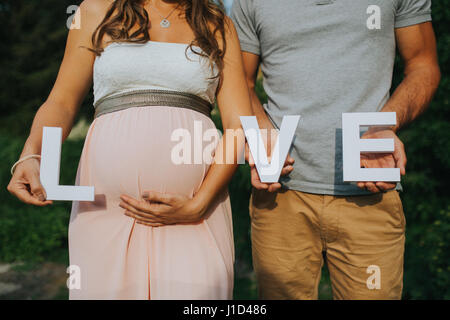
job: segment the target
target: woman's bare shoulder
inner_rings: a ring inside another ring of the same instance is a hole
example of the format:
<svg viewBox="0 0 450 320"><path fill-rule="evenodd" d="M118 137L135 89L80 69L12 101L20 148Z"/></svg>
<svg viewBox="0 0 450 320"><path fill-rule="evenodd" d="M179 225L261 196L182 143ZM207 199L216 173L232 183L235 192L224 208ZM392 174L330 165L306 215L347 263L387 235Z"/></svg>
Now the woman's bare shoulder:
<svg viewBox="0 0 450 320"><path fill-rule="evenodd" d="M94 14L96 13L101 14L105 14L108 9L114 1L115 0L83 0L80 5L80 8L89 12Z"/></svg>
<svg viewBox="0 0 450 320"><path fill-rule="evenodd" d="M237 35L236 29L233 21L230 17L226 15L224 18L224 25L225 31L227 35L233 37Z"/></svg>
<svg viewBox="0 0 450 320"><path fill-rule="evenodd" d="M114 2L113 0L83 0L79 7L81 14L81 19L87 21L88 24L98 24L102 21L110 7Z"/></svg>
<svg viewBox="0 0 450 320"><path fill-rule="evenodd" d="M233 22L231 18L226 15L223 18L223 29L225 38L227 42L236 38L237 38L237 33ZM219 32L215 32L215 37L219 44L220 49L224 48L223 47L222 34ZM213 34L217 26L214 24L210 22L208 25L211 32Z"/></svg>
<svg viewBox="0 0 450 320"><path fill-rule="evenodd" d="M103 20L107 12L111 5L115 1L111 0L85 0L81 2L78 8L78 19L80 27L75 30L71 30L73 34L82 39L86 39L82 41L87 43L83 45L90 45L90 39L93 33Z"/></svg>
<svg viewBox="0 0 450 320"><path fill-rule="evenodd" d="M225 15L224 20L224 28L225 38L227 42L235 42L238 38L237 32L234 24L232 20L229 16ZM217 34L217 39L219 40L221 39L221 35L219 34Z"/></svg>

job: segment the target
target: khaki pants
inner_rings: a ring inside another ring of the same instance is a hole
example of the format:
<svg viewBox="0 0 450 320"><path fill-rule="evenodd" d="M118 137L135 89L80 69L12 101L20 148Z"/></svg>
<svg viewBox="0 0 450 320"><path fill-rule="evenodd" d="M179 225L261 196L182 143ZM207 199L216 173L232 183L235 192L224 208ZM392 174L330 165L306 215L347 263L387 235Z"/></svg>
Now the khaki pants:
<svg viewBox="0 0 450 320"><path fill-rule="evenodd" d="M403 285L403 263L406 223L401 201L397 191L361 196L334 196L310 194L292 190L284 190L272 194L265 191L253 190L250 205L253 263L258 282L260 299L318 299L318 286L325 255L330 275L334 299L400 299Z"/></svg>

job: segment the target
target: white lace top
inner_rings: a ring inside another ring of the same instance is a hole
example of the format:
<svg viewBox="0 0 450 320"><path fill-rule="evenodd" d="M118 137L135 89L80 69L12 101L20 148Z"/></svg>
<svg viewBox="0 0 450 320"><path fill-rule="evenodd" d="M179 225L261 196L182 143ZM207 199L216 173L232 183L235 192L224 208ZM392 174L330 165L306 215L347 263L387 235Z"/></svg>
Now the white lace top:
<svg viewBox="0 0 450 320"><path fill-rule="evenodd" d="M213 73L210 67L208 59L192 52L189 48L186 52L187 44L149 41L144 44L114 42L106 47L100 56L95 59L93 72L94 100L94 105L99 99L130 91L152 89L179 91L194 94L213 104L215 95L218 84L218 78L210 79L217 70L216 66ZM195 51L202 49L195 47Z"/></svg>

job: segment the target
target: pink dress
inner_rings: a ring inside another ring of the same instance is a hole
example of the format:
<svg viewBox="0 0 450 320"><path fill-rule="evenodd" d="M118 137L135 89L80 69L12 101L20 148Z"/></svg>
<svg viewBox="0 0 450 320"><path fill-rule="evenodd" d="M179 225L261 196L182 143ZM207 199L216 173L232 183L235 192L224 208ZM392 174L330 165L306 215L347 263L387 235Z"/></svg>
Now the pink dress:
<svg viewBox="0 0 450 320"><path fill-rule="evenodd" d="M195 224L152 227L137 224L134 219L124 215L124 210L119 205L121 193L139 199L144 190L193 196L200 186L208 171L209 164L174 164L172 156L173 147L180 142L174 141L172 135L175 129L185 129L194 136L194 124L201 124L203 130L216 128L210 118L199 112L183 108L163 106L139 106L104 114L94 119L88 131L77 172L76 185L91 185L95 187L95 202L73 202L69 227L69 244L70 264L79 270L79 287L70 288L70 299L232 299L233 283L234 248L230 200L227 192L220 194L201 222ZM209 78L211 73L207 60L187 50L185 44L150 42L143 44L113 43L96 60L94 66L94 90L95 100L133 90L164 89L191 93L213 102L218 80Z"/></svg>

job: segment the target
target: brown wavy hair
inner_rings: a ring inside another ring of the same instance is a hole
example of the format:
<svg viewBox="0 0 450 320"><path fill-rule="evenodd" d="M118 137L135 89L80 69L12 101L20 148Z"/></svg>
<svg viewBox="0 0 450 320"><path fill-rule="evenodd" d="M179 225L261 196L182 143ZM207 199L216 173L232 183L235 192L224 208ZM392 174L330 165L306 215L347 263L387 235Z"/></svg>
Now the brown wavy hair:
<svg viewBox="0 0 450 320"><path fill-rule="evenodd" d="M185 50L189 49L201 56L208 58L212 69L214 62L217 66L218 72L215 77L221 76L224 68L224 57L226 49L225 31L226 17L222 1L202 0L179 0L180 8L184 9L184 14L187 22L193 31L195 38ZM144 6L144 0L115 0L109 8L104 18L94 32L92 36L93 49L89 49L99 56L103 51L102 41L105 34L111 37L112 42L121 42L144 43L148 42L150 38L148 31L150 20L147 12ZM130 30L137 24L139 28L130 35ZM200 47L203 51L196 51L194 46ZM219 45L219 38L222 46Z"/></svg>

